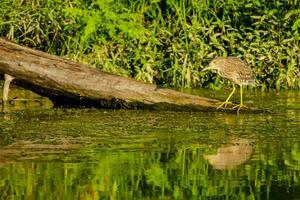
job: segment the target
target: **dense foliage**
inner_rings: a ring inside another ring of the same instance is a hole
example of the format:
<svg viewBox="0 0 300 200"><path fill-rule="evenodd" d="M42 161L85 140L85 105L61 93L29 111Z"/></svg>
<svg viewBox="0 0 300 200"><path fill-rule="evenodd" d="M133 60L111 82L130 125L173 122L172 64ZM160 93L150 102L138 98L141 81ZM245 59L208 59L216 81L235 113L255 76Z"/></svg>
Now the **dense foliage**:
<svg viewBox="0 0 300 200"><path fill-rule="evenodd" d="M253 67L259 81L262 91L269 88L284 89L300 89L300 52L299 48L300 32L300 0L229 0L225 1L211 0L187 0L183 1L171 0L86 0L1 0L0 7L0 35L22 44L54 54L89 63L100 69L141 80L166 86L177 87L203 87L218 88L229 83L210 73L200 73L201 69L214 57L218 55L228 56L229 55L241 57Z"/></svg>

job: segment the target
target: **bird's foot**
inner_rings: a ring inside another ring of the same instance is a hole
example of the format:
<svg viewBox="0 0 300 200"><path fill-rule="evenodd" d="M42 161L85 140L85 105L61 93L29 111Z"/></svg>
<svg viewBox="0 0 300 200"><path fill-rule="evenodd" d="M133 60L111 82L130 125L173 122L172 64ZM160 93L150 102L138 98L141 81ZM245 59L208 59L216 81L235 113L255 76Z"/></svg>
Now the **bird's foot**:
<svg viewBox="0 0 300 200"><path fill-rule="evenodd" d="M238 114L241 108L245 109L248 108L248 107L242 104L239 104L231 108L234 109L238 108L237 111Z"/></svg>
<svg viewBox="0 0 300 200"><path fill-rule="evenodd" d="M215 104L219 106L215 109L220 109L222 107L226 108L228 104L229 105L232 105L234 103L226 101L224 102L219 102Z"/></svg>

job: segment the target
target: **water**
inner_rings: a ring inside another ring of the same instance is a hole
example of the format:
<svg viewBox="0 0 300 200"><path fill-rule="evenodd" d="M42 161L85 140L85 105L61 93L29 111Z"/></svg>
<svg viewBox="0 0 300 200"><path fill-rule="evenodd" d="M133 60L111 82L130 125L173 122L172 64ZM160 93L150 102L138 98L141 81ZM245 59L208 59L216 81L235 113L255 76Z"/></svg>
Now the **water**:
<svg viewBox="0 0 300 200"><path fill-rule="evenodd" d="M1 116L0 129L0 199L192 199L300 199L300 92L261 93L248 92L245 96L246 105L253 104L274 111L270 114L236 114L189 112L118 110L80 109L36 109L38 105ZM225 100L230 91L208 91L202 90L192 92Z"/></svg>

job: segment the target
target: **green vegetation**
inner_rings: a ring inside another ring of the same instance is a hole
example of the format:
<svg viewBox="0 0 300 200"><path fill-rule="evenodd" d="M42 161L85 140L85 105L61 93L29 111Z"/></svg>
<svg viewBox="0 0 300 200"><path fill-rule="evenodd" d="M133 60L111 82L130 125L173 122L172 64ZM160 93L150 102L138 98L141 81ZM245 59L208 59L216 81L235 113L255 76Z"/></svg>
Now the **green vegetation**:
<svg viewBox="0 0 300 200"><path fill-rule="evenodd" d="M218 88L229 83L211 74L203 74L199 71L214 57L218 55L225 56L229 55L242 57L252 66L261 84L261 89L265 90L269 88L284 89L300 89L300 51L299 47L300 33L300 0L277 0L273 1L259 0L229 0L225 1L209 0L188 0L184 1L170 0L92 0L88 1L80 0L1 0L0 7L0 35L25 45L51 53L91 64L96 67L103 70L144 81L170 87L201 87Z"/></svg>

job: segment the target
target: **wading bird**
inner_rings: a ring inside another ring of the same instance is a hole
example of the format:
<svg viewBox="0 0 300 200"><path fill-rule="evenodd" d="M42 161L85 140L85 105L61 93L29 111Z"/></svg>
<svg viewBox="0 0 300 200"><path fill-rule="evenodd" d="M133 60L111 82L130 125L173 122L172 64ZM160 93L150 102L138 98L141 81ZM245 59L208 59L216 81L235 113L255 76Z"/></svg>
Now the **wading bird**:
<svg viewBox="0 0 300 200"><path fill-rule="evenodd" d="M236 90L235 85L236 84L240 86L240 104L232 108L234 108L238 107L237 113L243 106L243 85L256 85L256 81L255 76L250 66L243 61L239 58L235 57L216 57L210 62L208 66L203 69L202 71L211 70L216 70L218 74L219 75L224 78L230 80L233 84L233 89L229 96L228 97L225 102L221 103L217 108L218 109L223 106L226 107L231 97L235 91Z"/></svg>

